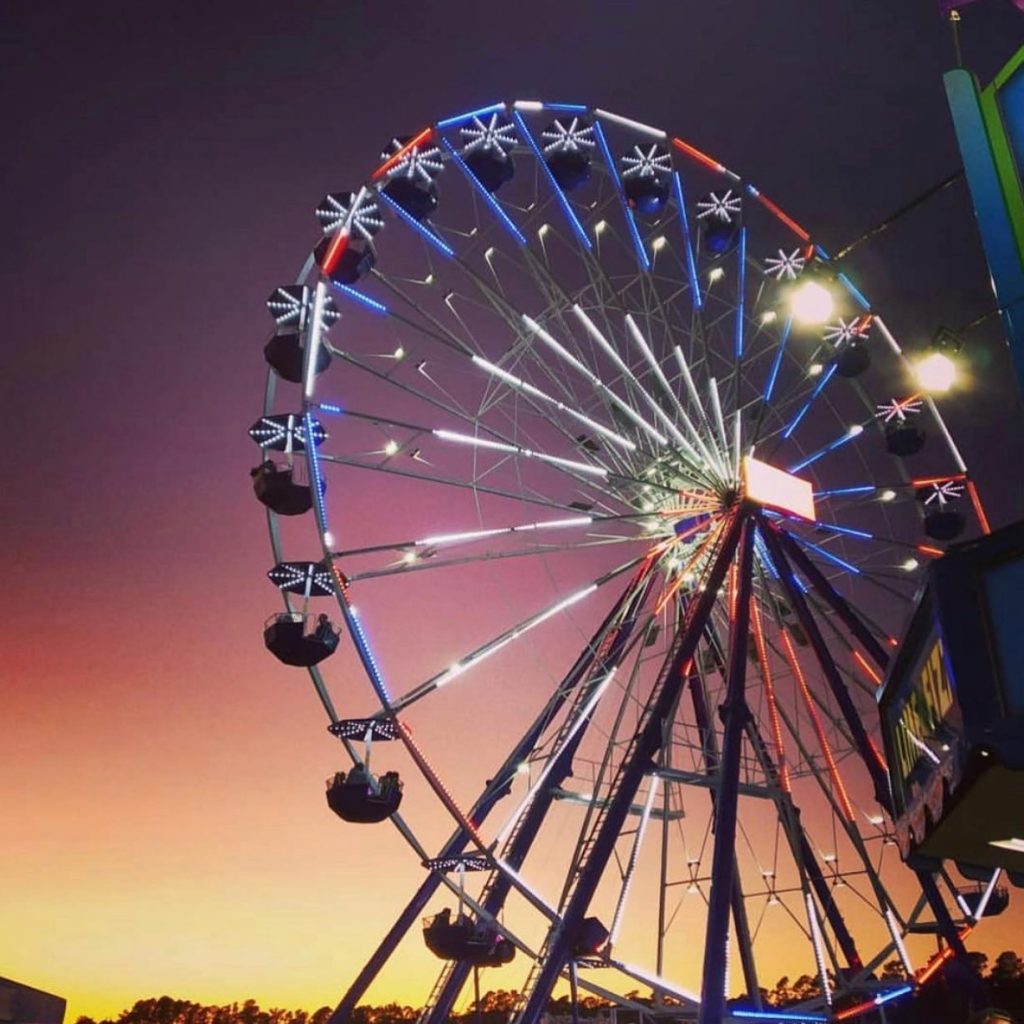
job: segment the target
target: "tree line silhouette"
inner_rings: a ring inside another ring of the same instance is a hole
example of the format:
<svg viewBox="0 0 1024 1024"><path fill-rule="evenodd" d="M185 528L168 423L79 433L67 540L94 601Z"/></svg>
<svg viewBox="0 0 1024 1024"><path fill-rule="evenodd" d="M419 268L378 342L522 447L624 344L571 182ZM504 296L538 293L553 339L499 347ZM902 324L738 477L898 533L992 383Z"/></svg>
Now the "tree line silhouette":
<svg viewBox="0 0 1024 1024"><path fill-rule="evenodd" d="M313 1012L275 1008L264 1010L253 1000L217 1006L164 996L140 1000L114 1018L96 1019L80 1015L74 1024L327 1024L334 1008L325 1006ZM917 993L885 1007L887 1024L965 1024L971 1013L963 982L948 967L941 976L932 980ZM1012 951L1003 951L991 963L986 953L969 953L973 973L983 984L990 1004L1010 1014L1006 1019L1024 1022L1024 960ZM481 995L478 1005L473 1001L462 1011L450 1014L451 1024L506 1024L517 1000L516 992L498 988ZM772 989L761 988L763 1005L782 1009L820 995L821 987L817 976L804 974L792 979L784 975ZM351 1024L414 1024L420 1013L418 1008L393 1002L379 1006L361 1005L353 1011ZM608 1020L612 1003L589 995L579 1000L576 1011L580 1018L591 1021ZM573 1010L568 995L550 999L547 1008L551 1017L563 1020L572 1018ZM878 977L894 983L907 980L899 960L886 962ZM671 999L657 1004L652 996L635 991L625 994L632 1002L671 1011ZM617 1024L639 1024L637 1012L619 1007L616 1014ZM858 1017L861 1024L873 1024L882 1019L877 1012ZM745 995L729 1001L732 1007L752 1005ZM835 1010L842 1010L845 1004L836 1003Z"/></svg>

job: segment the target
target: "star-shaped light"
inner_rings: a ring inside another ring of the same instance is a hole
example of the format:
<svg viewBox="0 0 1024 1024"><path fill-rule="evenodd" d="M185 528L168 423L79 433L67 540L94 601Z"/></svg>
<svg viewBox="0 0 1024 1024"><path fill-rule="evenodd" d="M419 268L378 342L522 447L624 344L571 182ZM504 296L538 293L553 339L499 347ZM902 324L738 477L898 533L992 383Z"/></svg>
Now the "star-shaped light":
<svg viewBox="0 0 1024 1024"><path fill-rule="evenodd" d="M428 144L422 147L418 144L408 148L387 172L387 178L392 179L404 176L409 179L417 179L429 185L444 168L441 151L436 145ZM393 139L390 147L381 156L386 160L398 153L407 143L399 139Z"/></svg>
<svg viewBox="0 0 1024 1024"><path fill-rule="evenodd" d="M794 249L790 254L780 248L777 255L765 258L765 275L774 277L778 281L785 280L794 280L802 271L807 260L801 253L801 249Z"/></svg>
<svg viewBox="0 0 1024 1024"><path fill-rule="evenodd" d="M741 210L741 199L731 188L720 195L715 192L711 192L705 197L697 201L698 219L711 218L717 219L725 223L731 223Z"/></svg>
<svg viewBox="0 0 1024 1024"><path fill-rule="evenodd" d="M330 194L326 195L317 208L316 215L325 233L331 233L340 229L347 224L350 232L360 236L367 241L379 231L384 225L375 197L371 192L363 190L357 198L351 192Z"/></svg>
<svg viewBox="0 0 1024 1024"><path fill-rule="evenodd" d="M577 153L596 147L593 128L588 122L574 116L568 124L560 119L556 120L542 132L543 148L545 153L563 153L568 152Z"/></svg>
<svg viewBox="0 0 1024 1024"><path fill-rule="evenodd" d="M840 318L837 324L827 326L823 333L823 339L837 347L852 340L865 337L867 332L860 318L855 318L848 322Z"/></svg>
<svg viewBox="0 0 1024 1024"><path fill-rule="evenodd" d="M493 152L499 156L506 153L517 143L512 123L493 112L486 123L478 116L474 116L471 123L460 127L460 133L466 142L462 150L463 157L475 152Z"/></svg>
<svg viewBox="0 0 1024 1024"><path fill-rule="evenodd" d="M893 398L887 403L877 404L877 416L881 417L884 423L889 423L895 420L901 424L906 422L908 415L915 415L921 412L923 405L923 401L915 396L904 399Z"/></svg>
<svg viewBox="0 0 1024 1024"><path fill-rule="evenodd" d="M624 168L622 172L623 178L635 177L640 178L658 178L663 174L670 174L672 167L669 152L656 144L652 144L646 152L638 145L634 146L632 152L622 157L621 161Z"/></svg>
<svg viewBox="0 0 1024 1024"><path fill-rule="evenodd" d="M923 500L923 504L927 506L935 502L941 507L960 498L964 492L964 486L956 481L950 480L932 483L928 495Z"/></svg>
<svg viewBox="0 0 1024 1024"><path fill-rule="evenodd" d="M302 326L307 316L311 302L310 291L307 287L298 285L279 286L267 299L266 305L278 326ZM321 327L327 328L338 319L340 315L335 304L330 296L324 296L321 306Z"/></svg>

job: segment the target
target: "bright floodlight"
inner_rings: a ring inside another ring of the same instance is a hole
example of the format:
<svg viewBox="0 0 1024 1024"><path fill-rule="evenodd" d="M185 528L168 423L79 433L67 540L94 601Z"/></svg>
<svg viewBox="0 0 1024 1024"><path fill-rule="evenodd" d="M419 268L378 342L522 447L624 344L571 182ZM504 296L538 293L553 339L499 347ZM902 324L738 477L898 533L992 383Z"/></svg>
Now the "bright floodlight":
<svg viewBox="0 0 1024 1024"><path fill-rule="evenodd" d="M949 391L954 381L956 374L956 365L948 356L940 352L933 352L919 361L915 367L916 376L921 387L926 391L943 393Z"/></svg>
<svg viewBox="0 0 1024 1024"><path fill-rule="evenodd" d="M807 280L795 288L790 294L790 306L792 314L799 322L809 325L823 324L832 314L834 303L831 292L817 281Z"/></svg>

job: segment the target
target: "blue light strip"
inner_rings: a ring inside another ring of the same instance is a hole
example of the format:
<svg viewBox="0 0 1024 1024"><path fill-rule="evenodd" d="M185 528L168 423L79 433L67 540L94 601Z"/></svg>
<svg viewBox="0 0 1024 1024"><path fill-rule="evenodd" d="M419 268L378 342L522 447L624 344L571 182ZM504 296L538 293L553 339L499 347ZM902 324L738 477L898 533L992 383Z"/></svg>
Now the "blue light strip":
<svg viewBox="0 0 1024 1024"><path fill-rule="evenodd" d="M332 281L332 286L337 290L351 298L359 302L378 313L388 314L389 310L385 305L357 290L347 285L338 282Z"/></svg>
<svg viewBox="0 0 1024 1024"><path fill-rule="evenodd" d="M838 273L838 279L844 286L857 303L867 312L870 308L870 304L860 291L855 287L845 273Z"/></svg>
<svg viewBox="0 0 1024 1024"><path fill-rule="evenodd" d="M861 575L861 570L851 564L840 558L821 546L817 545L802 537L796 537L794 534L794 539L798 540L800 544L813 550L819 554L824 558L837 566L857 575Z"/></svg>
<svg viewBox="0 0 1024 1024"><path fill-rule="evenodd" d="M745 306L746 252L746 229L744 225L740 231L738 249L738 298L737 315L735 329L735 356L738 361L743 355L744 339L743 325Z"/></svg>
<svg viewBox="0 0 1024 1024"><path fill-rule="evenodd" d="M379 669L361 626L346 597L342 593L340 604L346 623L360 653L362 662L379 696L386 705L390 706L391 701L390 696ZM328 532L327 514L318 456L315 444L309 442L306 446L316 519L322 536ZM313 436L313 418L308 409L304 414L306 437L311 440Z"/></svg>
<svg viewBox="0 0 1024 1024"><path fill-rule="evenodd" d="M828 530L837 533L864 539L872 540L876 539L874 534L865 531L824 522L817 522L816 527Z"/></svg>
<svg viewBox="0 0 1024 1024"><path fill-rule="evenodd" d="M473 173L462 157L447 139L441 139L442 143L453 160L460 168L472 184L478 193L487 203L498 218L520 244L527 245L527 240L496 199L483 185Z"/></svg>
<svg viewBox="0 0 1024 1024"><path fill-rule="evenodd" d="M582 114L587 113L589 109L586 105L559 103L543 103L543 109L558 112Z"/></svg>
<svg viewBox="0 0 1024 1024"><path fill-rule="evenodd" d="M596 121L592 125L606 163L615 185L617 194L630 230L635 249L642 269L649 272L651 264L638 230L634 213L629 205L622 186L621 177L609 147L600 122Z"/></svg>
<svg viewBox="0 0 1024 1024"><path fill-rule="evenodd" d="M809 399L783 433L783 438L789 438L810 409L814 402L823 390L836 371L836 364L832 363L825 372Z"/></svg>
<svg viewBox="0 0 1024 1024"><path fill-rule="evenodd" d="M679 171L674 171L673 176L673 188L678 214L682 227L686 257L686 263L694 309L698 311L703 307L703 301L699 286L687 211Z"/></svg>
<svg viewBox="0 0 1024 1024"><path fill-rule="evenodd" d="M765 1011L743 1010L735 1009L727 1012L729 1016L744 1019L775 1021L803 1022L803 1024L827 1024L828 1017L819 1015L792 1013L781 1011Z"/></svg>
<svg viewBox="0 0 1024 1024"><path fill-rule="evenodd" d="M786 319L766 386L764 396L764 404L769 404L776 384L786 346L791 332L793 319L791 315Z"/></svg>
<svg viewBox="0 0 1024 1024"><path fill-rule="evenodd" d="M875 997L874 1001L876 1006L880 1006L884 1004L909 993L913 991L914 986L909 984L885 993L881 994Z"/></svg>
<svg viewBox="0 0 1024 1024"><path fill-rule="evenodd" d="M339 405L326 403L319 403L317 407L320 411L332 414L340 415L344 414L344 410Z"/></svg>
<svg viewBox="0 0 1024 1024"><path fill-rule="evenodd" d="M505 110L505 103L497 103L474 110L439 121L435 126L439 129L445 129L465 122L475 117L479 117L494 113L500 112Z"/></svg>
<svg viewBox="0 0 1024 1024"><path fill-rule="evenodd" d="M815 499L850 495L865 494L873 492L877 490L876 485L859 485L844 488L827 490L813 493Z"/></svg>
<svg viewBox="0 0 1024 1024"><path fill-rule="evenodd" d="M577 236L587 251L592 251L593 245L591 241L571 206L567 197L559 186L546 162L543 152L529 131L519 111L513 111L512 116L520 131L520 135L527 143L533 151L540 166L555 194L558 201Z"/></svg>
<svg viewBox="0 0 1024 1024"><path fill-rule="evenodd" d="M815 462L829 453L839 448L858 437L861 434L848 431L827 445L808 456L800 462L793 465L788 468L787 472L792 473L796 473Z"/></svg>
<svg viewBox="0 0 1024 1024"><path fill-rule="evenodd" d="M444 241L409 214L406 210L383 191L378 191L377 196L388 206L406 223L437 249L449 258L454 257L454 252Z"/></svg>

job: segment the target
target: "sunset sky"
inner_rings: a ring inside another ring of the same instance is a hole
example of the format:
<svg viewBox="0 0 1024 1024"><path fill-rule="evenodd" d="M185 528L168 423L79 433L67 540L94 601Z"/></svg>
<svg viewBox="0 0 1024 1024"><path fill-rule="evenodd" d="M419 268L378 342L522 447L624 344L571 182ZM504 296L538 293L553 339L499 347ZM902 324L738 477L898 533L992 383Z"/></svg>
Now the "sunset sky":
<svg viewBox="0 0 1024 1024"><path fill-rule="evenodd" d="M260 627L280 601L263 576L270 564L264 513L251 494L249 470L259 459L245 431L262 409L267 293L295 275L316 236L312 208L324 193L352 188L375 168L384 141L473 106L520 96L591 102L666 127L745 172L835 251L959 165L940 78L954 57L934 0L526 0L502 5L474 2L134 4L11 1L4 21L0 84L7 98L2 175L6 260L0 389L7 445L0 509L8 583L2 597L0 668L0 974L68 998L68 1018L110 1015L147 995L310 1008L334 1003L423 875L394 829L345 827L324 807L323 778L343 765L306 679L265 652ZM962 182L855 255L857 278L904 339L926 339L939 324L964 325L995 305ZM1005 479L1024 456L1019 408L1005 385L1007 361L992 324L972 335L970 390L943 405L996 525L1024 513L1020 479ZM504 751L491 747L489 723L462 713L452 697L423 738L460 795L475 792ZM1024 37L1024 17L1008 2L989 0L964 11L964 60L986 80ZM422 1001L434 965L416 944L370 998ZM972 936L972 947L997 954L1024 934L1024 894L1014 891L1010 911ZM510 597L485 591L463 610L469 620ZM510 697L508 715L518 720L535 710ZM450 826L438 813L430 842L441 842ZM371 491L352 505L376 515ZM363 691L351 697L358 711L373 707Z"/></svg>

